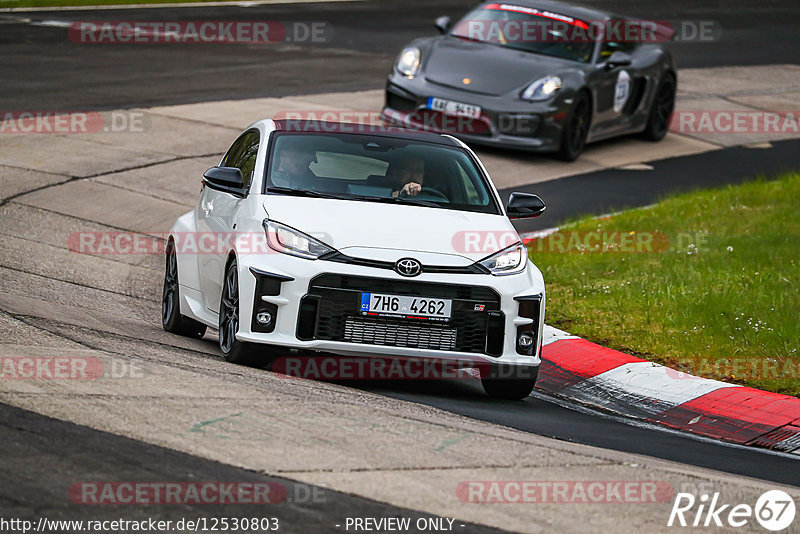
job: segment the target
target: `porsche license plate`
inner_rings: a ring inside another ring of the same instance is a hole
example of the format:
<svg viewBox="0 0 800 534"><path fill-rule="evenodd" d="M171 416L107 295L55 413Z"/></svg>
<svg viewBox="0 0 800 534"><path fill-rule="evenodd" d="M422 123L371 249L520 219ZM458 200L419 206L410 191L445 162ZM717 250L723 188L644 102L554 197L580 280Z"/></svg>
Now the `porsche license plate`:
<svg viewBox="0 0 800 534"><path fill-rule="evenodd" d="M481 113L481 107L476 105L469 104L433 97L428 98L427 107L432 110L441 112L446 114L458 116L468 117L476 119L480 117Z"/></svg>

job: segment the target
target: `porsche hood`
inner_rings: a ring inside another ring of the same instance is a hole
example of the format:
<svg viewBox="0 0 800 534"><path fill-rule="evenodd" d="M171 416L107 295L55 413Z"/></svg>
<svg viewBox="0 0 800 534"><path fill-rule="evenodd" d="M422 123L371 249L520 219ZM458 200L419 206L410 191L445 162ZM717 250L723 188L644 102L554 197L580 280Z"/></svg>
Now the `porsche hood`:
<svg viewBox="0 0 800 534"><path fill-rule="evenodd" d="M513 91L522 89L530 83L549 74L554 74L565 68L574 67L575 63L561 59L504 47L494 44L472 41L451 36L447 36L433 40L424 60L424 75L429 81L465 91L494 96L503 95Z"/></svg>

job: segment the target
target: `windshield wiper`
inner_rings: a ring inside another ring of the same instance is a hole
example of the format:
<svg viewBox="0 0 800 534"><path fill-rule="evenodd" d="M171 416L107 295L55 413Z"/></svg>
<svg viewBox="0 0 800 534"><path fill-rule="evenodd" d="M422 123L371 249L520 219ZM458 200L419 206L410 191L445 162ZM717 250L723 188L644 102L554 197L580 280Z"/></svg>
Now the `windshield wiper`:
<svg viewBox="0 0 800 534"><path fill-rule="evenodd" d="M301 196L319 198L325 198L346 199L347 197L340 196L332 194L322 193L310 190L273 186L275 187L268 187L267 192L296 196Z"/></svg>
<svg viewBox="0 0 800 534"><path fill-rule="evenodd" d="M276 186L267 188L267 192L277 193L296 196L303 196L317 198L323 198L347 200L358 200L391 203L407 204L430 207L440 207L440 205L433 202L413 199L406 197L380 197L364 195L324 193L302 189L296 189Z"/></svg>
<svg viewBox="0 0 800 534"><path fill-rule="evenodd" d="M413 205L439 208L441 206L435 202L413 199L409 197L380 197L361 195L354 195L347 198L351 198L361 200L388 203L406 204Z"/></svg>

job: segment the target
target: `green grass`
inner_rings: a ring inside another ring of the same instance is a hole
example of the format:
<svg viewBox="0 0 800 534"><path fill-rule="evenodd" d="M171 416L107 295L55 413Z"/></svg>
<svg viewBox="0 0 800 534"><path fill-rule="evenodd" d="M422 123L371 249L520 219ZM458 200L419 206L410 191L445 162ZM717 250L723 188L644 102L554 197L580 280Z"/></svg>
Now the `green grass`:
<svg viewBox="0 0 800 534"><path fill-rule="evenodd" d="M531 258L542 270L548 290L547 323L608 347L696 374L792 395L800 395L800 174L793 173L772 181L759 180L739 185L678 195L666 199L652 207L622 212L605 219L586 218L562 228L562 232L612 231L666 234L670 242L661 252L641 253L548 252L549 247L531 246Z"/></svg>
<svg viewBox="0 0 800 534"><path fill-rule="evenodd" d="M229 1L233 3L238 3L244 0L0 0L0 8L43 7L62 7L85 6L108 6L119 5L142 4L159 4L180 3L199 2L222 1Z"/></svg>

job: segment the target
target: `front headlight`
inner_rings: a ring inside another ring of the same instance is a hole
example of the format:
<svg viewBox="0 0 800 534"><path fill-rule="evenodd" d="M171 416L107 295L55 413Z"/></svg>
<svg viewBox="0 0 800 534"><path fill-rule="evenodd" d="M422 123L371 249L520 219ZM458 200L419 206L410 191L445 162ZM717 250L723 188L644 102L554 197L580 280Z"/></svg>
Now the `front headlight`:
<svg viewBox="0 0 800 534"><path fill-rule="evenodd" d="M528 251L523 243L519 242L477 262L490 271L494 275L507 275L522 272L526 267L528 255Z"/></svg>
<svg viewBox="0 0 800 534"><path fill-rule="evenodd" d="M265 220L263 224L267 235L267 242L270 248L278 252L308 259L314 260L327 253L335 252L335 250L310 236L288 226L269 220Z"/></svg>
<svg viewBox="0 0 800 534"><path fill-rule="evenodd" d="M533 82L522 92L520 96L523 100L536 101L546 100L552 97L562 86L562 80L557 76L546 76Z"/></svg>
<svg viewBox="0 0 800 534"><path fill-rule="evenodd" d="M398 58L396 65L398 71L405 76L412 77L417 74L420 64L420 50L416 47L407 47L402 52Z"/></svg>

